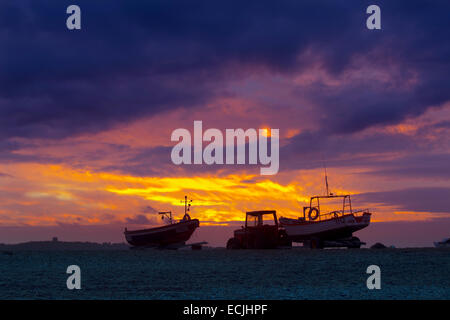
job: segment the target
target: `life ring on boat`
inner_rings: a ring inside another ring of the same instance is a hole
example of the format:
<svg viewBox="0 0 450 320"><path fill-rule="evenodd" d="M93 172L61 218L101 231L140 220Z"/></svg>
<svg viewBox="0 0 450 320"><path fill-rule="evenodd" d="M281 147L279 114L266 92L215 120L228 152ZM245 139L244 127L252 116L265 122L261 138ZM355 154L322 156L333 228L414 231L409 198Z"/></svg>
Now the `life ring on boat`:
<svg viewBox="0 0 450 320"><path fill-rule="evenodd" d="M319 214L319 212L317 208L310 208L308 215L309 219L312 220L316 220L318 218Z"/></svg>

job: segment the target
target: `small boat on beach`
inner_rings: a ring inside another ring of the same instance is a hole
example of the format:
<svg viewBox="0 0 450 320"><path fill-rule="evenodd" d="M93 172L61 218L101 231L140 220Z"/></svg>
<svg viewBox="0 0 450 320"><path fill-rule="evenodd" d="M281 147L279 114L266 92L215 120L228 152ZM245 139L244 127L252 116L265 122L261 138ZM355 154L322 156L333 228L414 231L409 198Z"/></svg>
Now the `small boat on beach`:
<svg viewBox="0 0 450 320"><path fill-rule="evenodd" d="M359 248L363 243L357 237L353 237L353 232L360 230L368 226L370 223L371 214L368 209L354 211L352 207L350 195L335 195L331 194L326 196L317 196L311 197L309 205L303 208L303 216L297 219L293 219L281 217L279 218L280 226L284 228L289 238L294 242L301 242L306 246L313 248L338 247ZM322 213L320 201L326 199L342 199L342 205L341 209Z"/></svg>
<svg viewBox="0 0 450 320"><path fill-rule="evenodd" d="M434 246L437 248L450 248L450 238L446 238L441 241L439 242L434 242Z"/></svg>
<svg viewBox="0 0 450 320"><path fill-rule="evenodd" d="M127 242L134 247L147 247L170 248L176 249L185 245L185 242L188 241L194 232L199 226L199 219L191 219L189 213L192 200L188 200L186 195L184 200L185 206L185 213L182 219L176 222L172 219L172 211L163 212L159 212L163 219L169 220L166 226L130 231L125 228L124 234Z"/></svg>
<svg viewBox="0 0 450 320"><path fill-rule="evenodd" d="M306 247L321 249L327 247L336 247L359 248L366 243L361 242L359 238L353 236L353 233L366 227L370 224L371 214L368 209L357 210L353 210L350 194L338 195L329 192L328 179L326 167L324 164L326 196L316 196L310 197L309 206L303 207L303 216L295 219L280 217L279 222L280 226L284 229L289 239L293 242L300 242ZM337 208L330 210L327 204L323 205L323 202L334 202L342 200L342 204Z"/></svg>

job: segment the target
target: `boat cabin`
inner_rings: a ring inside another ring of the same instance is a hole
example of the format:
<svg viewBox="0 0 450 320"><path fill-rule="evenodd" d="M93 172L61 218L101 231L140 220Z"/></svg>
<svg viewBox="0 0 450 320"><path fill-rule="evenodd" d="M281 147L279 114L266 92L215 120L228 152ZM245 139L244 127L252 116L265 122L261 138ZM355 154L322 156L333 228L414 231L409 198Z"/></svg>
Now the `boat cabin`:
<svg viewBox="0 0 450 320"><path fill-rule="evenodd" d="M357 212L353 212L352 208L351 197L350 195L337 195L331 194L327 196L315 196L310 198L310 202L309 206L303 207L303 217L298 218L301 220L308 221L319 221L331 219L341 217L348 214L353 214L358 212L362 212L365 210L358 210ZM330 210L326 204L324 207L323 203L330 200L340 200L343 202L334 210Z"/></svg>

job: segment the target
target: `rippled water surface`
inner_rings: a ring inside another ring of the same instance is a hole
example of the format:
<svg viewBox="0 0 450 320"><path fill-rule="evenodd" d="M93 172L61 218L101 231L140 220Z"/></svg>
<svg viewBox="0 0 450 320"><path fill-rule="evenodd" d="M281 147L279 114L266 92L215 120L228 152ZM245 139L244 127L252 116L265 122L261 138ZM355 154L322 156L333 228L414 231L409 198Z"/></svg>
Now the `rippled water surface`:
<svg viewBox="0 0 450 320"><path fill-rule="evenodd" d="M228 251L220 248L200 251L181 250L177 251L138 250L114 251L28 252L15 252L11 255L0 254L0 299L450 299L450 249L324 250L320 251L299 249L264 251ZM366 268L373 264L381 267L381 290L368 290L366 286ZM81 269L81 290L68 290L66 286L66 268L70 265L78 265Z"/></svg>

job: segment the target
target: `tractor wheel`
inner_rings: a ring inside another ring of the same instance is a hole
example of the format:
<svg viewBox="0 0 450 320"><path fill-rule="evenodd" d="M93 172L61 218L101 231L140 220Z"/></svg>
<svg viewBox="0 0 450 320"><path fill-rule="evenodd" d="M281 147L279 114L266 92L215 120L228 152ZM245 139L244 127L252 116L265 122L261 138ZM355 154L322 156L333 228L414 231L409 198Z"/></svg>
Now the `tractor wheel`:
<svg viewBox="0 0 450 320"><path fill-rule="evenodd" d="M237 249L241 249L241 245L238 239L234 238L230 238L227 242L226 248L229 249L235 250Z"/></svg>
<svg viewBox="0 0 450 320"><path fill-rule="evenodd" d="M357 237L352 237L350 241L351 241L351 245L347 246L349 247L347 248L358 249L361 247L361 242L359 238Z"/></svg>
<svg viewBox="0 0 450 320"><path fill-rule="evenodd" d="M283 230L284 231L280 231L279 236L279 241L278 245L282 247L292 247L292 240L290 240L286 232Z"/></svg>

